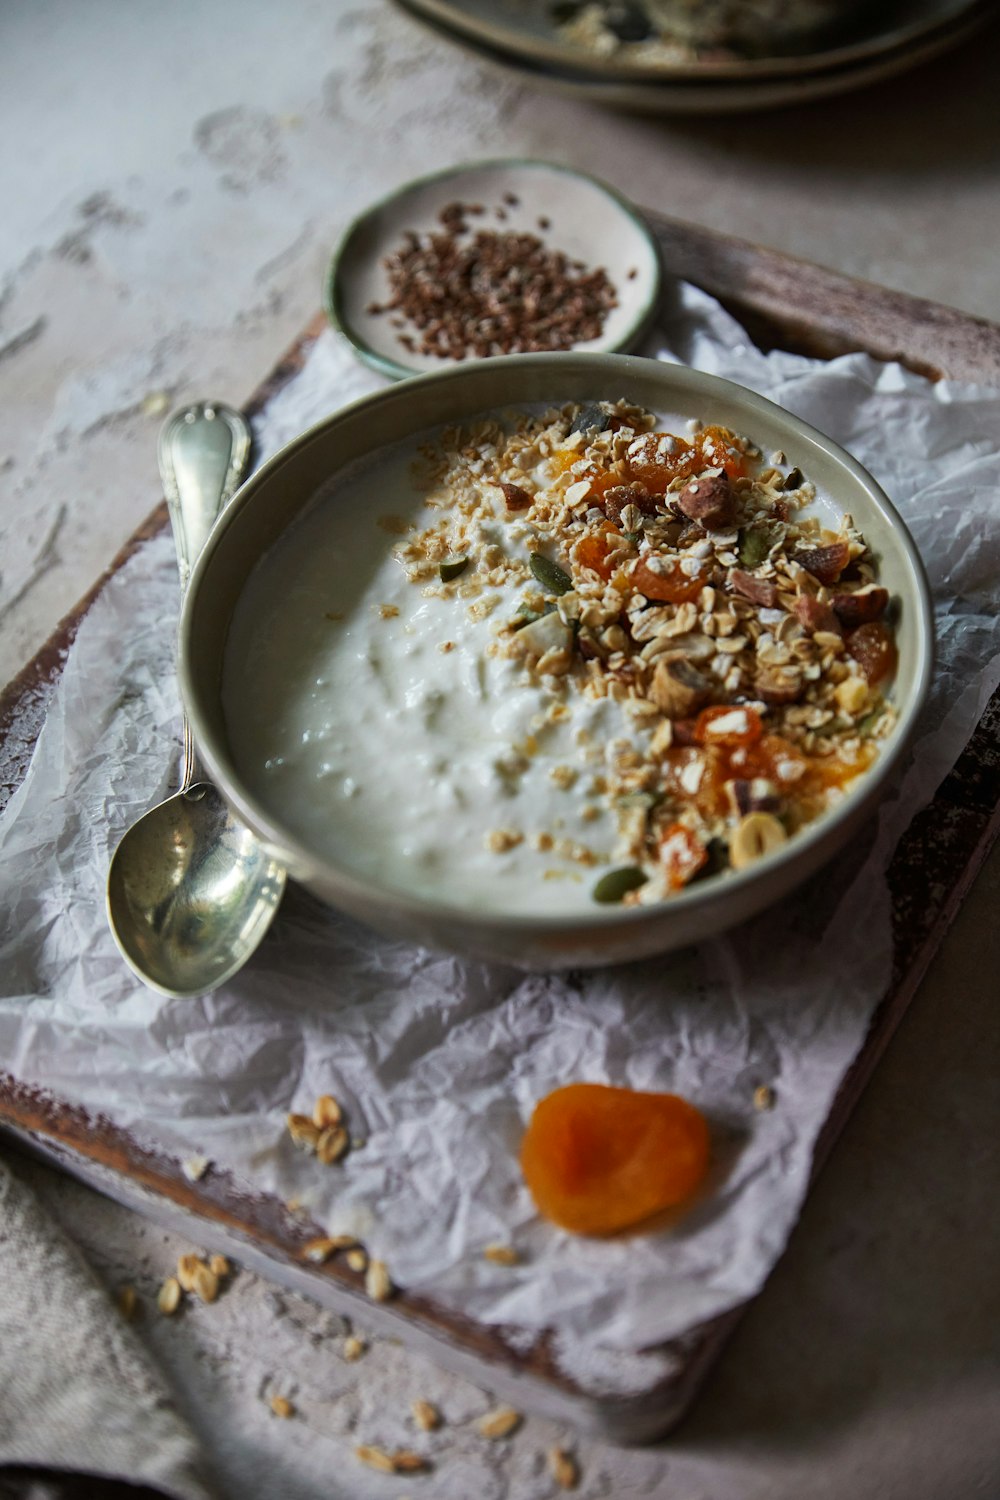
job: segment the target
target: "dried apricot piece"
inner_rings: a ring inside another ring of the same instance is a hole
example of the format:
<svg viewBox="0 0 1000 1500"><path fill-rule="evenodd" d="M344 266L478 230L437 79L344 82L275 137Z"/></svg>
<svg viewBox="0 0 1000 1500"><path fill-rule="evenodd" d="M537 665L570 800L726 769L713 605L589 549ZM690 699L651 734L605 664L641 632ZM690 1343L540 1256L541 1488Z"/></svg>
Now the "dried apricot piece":
<svg viewBox="0 0 1000 1500"><path fill-rule="evenodd" d="M558 1225L579 1234L606 1235L628 1228L689 1198L705 1177L709 1159L709 1131L704 1117L694 1106L675 1094L642 1092L599 1084L577 1083L558 1088L543 1098L535 1108L522 1143L521 1164L526 1182L540 1213Z"/></svg>
<svg viewBox="0 0 1000 1500"><path fill-rule="evenodd" d="M696 741L700 744L711 744L731 748L745 747L759 740L762 734L762 725L760 717L756 710L748 705L718 705L706 708L699 714L694 733Z"/></svg>
<svg viewBox="0 0 1000 1500"><path fill-rule="evenodd" d="M697 599L707 578L698 564L694 564L690 573L685 571L679 559L656 557L656 568L644 559L639 561L632 572L630 580L631 586L650 600L658 602L680 603L693 601Z"/></svg>
<svg viewBox="0 0 1000 1500"><path fill-rule="evenodd" d="M664 829L659 841L659 859L665 870L668 886L673 890L679 890L689 883L708 862L708 854L704 844L693 832L680 823L673 823Z"/></svg>
<svg viewBox="0 0 1000 1500"><path fill-rule="evenodd" d="M863 624L849 634L846 644L847 652L857 663L868 682L874 685L893 675L897 665L897 651L891 631L880 621Z"/></svg>

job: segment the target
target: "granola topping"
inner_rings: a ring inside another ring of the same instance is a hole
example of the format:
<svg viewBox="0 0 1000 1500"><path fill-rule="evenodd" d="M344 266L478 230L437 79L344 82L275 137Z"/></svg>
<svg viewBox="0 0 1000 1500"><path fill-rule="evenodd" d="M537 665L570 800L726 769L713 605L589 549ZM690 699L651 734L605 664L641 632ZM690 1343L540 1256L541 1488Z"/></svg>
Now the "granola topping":
<svg viewBox="0 0 1000 1500"><path fill-rule="evenodd" d="M592 903L655 904L697 881L765 858L843 797L895 725L887 691L896 666L891 601L863 535L781 454L765 460L749 435L661 416L622 401L504 414L443 432L355 471L354 505L317 503L271 553L269 586L284 613L255 609L252 588L244 593L231 634L230 659L253 660L256 696L249 710L235 670L226 713L247 776L307 842L388 883L456 902L510 910L576 911ZM340 1153L331 1099L328 1118L289 1117L297 1142L331 1161ZM407 527L386 539L384 519L407 508Z"/></svg>

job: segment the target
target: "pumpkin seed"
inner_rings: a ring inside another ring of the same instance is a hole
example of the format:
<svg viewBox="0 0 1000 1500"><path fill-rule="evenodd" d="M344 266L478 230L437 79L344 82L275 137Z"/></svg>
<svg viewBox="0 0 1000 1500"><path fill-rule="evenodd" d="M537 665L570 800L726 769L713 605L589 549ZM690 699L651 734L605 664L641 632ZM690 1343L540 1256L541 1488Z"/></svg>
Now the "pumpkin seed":
<svg viewBox="0 0 1000 1500"><path fill-rule="evenodd" d="M529 563L531 571L536 580L552 593L560 596L573 588L571 576L556 563L541 553L534 552L530 556Z"/></svg>
<svg viewBox="0 0 1000 1500"><path fill-rule="evenodd" d="M640 887L646 883L648 878L642 870L636 867L621 867L605 874L595 885L592 892L593 899L601 903L620 903L627 893Z"/></svg>
<svg viewBox="0 0 1000 1500"><path fill-rule="evenodd" d="M468 565L470 558L466 555L448 557L439 563L439 575L442 582L448 582L454 580L462 574Z"/></svg>
<svg viewBox="0 0 1000 1500"><path fill-rule="evenodd" d="M778 537L779 529L768 524L753 524L741 532L738 556L742 567L755 568L765 560Z"/></svg>
<svg viewBox="0 0 1000 1500"><path fill-rule="evenodd" d="M598 403L592 403L585 406L578 414L571 425L570 433L581 432L600 432L605 430L611 421L609 415Z"/></svg>

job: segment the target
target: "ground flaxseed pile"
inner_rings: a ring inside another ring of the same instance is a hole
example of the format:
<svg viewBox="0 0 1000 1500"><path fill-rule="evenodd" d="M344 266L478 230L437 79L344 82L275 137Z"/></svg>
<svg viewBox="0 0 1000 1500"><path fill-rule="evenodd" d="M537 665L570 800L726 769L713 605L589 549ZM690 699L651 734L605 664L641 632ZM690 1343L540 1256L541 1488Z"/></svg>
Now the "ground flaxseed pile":
<svg viewBox="0 0 1000 1500"><path fill-rule="evenodd" d="M393 313L401 344L410 352L453 360L498 354L565 350L600 336L607 313L617 305L616 291L603 268L589 269L531 233L470 227L469 220L485 213L483 206L453 203L440 212L441 229L421 236L409 230L402 245L385 259L391 294L386 303L369 305L370 314Z"/></svg>

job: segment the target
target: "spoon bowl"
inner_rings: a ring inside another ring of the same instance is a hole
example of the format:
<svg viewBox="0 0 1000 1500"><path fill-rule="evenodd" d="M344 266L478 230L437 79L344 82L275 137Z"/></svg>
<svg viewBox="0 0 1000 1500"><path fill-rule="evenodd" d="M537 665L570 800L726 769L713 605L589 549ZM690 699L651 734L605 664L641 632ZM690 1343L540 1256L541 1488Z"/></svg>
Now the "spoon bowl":
<svg viewBox="0 0 1000 1500"><path fill-rule="evenodd" d="M234 817L216 787L202 780L151 809L130 828L117 848L109 870L108 903L120 952L134 972L150 986L174 997L192 997L219 986L242 966L258 946L280 903L285 883L284 869L270 858L258 839Z"/></svg>
<svg viewBox="0 0 1000 1500"><path fill-rule="evenodd" d="M126 963L149 987L176 998L194 997L216 988L241 968L260 943L282 899L286 872L254 834L233 815L221 794L201 773L186 717L180 791L143 814L123 835L110 864L107 886L107 913L111 931ZM249 457L250 431L242 415L220 404L200 403L177 413L163 426L158 456L176 544L182 594L214 522L236 491Z"/></svg>

